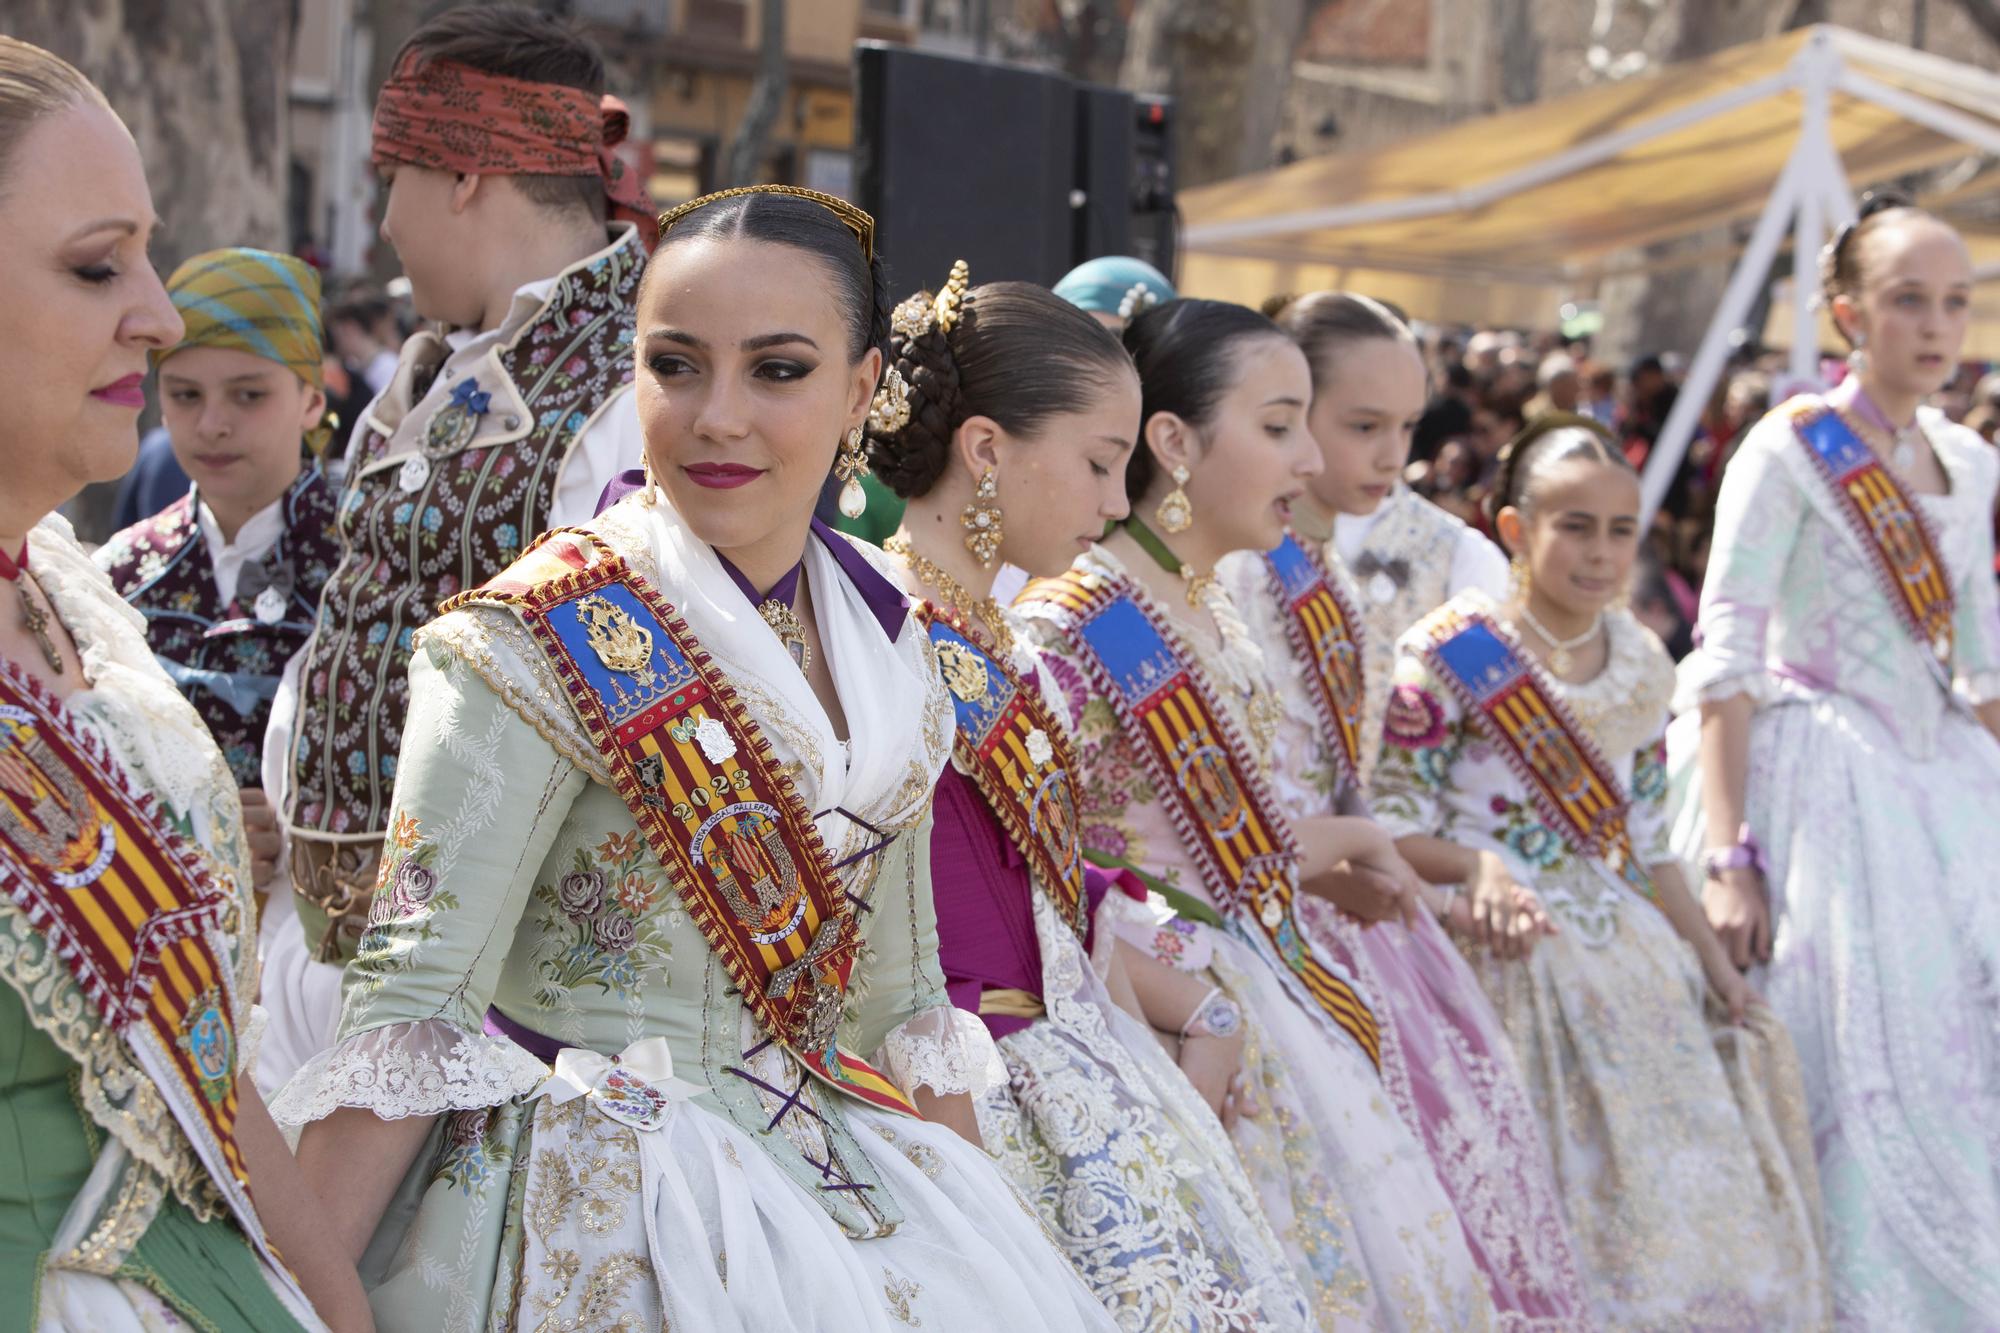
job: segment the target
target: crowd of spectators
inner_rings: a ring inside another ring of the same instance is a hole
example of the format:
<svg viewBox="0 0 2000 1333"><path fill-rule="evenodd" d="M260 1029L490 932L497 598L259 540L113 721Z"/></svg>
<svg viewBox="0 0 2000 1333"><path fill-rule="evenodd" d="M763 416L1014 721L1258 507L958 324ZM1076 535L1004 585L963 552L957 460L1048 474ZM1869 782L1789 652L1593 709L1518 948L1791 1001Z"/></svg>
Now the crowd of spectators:
<svg viewBox="0 0 2000 1333"><path fill-rule="evenodd" d="M1634 466L1644 466L1681 391L1686 362L1676 354L1647 354L1620 368L1595 355L1589 338L1433 327L1422 331L1436 391L1418 427L1406 476L1413 489L1490 534L1483 502L1494 477L1501 448L1534 416L1550 409L1590 416L1613 431ZM1690 650L1692 625L1707 559L1715 496L1732 451L1748 429L1790 390L1785 357L1752 347L1736 353L1705 409L1643 548L1631 595L1633 609L1656 630L1678 658ZM2000 370L1970 362L1934 404L1949 417L1973 427L1991 443L2000 435ZM1838 377L1839 363L1831 364L1827 379Z"/></svg>

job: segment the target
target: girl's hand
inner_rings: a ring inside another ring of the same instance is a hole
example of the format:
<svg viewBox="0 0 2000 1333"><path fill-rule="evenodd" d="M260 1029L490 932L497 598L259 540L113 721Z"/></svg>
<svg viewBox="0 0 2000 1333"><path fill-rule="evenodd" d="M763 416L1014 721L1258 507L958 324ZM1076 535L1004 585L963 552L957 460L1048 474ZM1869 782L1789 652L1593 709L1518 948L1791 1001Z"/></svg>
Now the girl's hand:
<svg viewBox="0 0 2000 1333"><path fill-rule="evenodd" d="M1478 866L1468 883L1471 902L1472 937L1499 958L1511 960L1527 957L1537 937L1556 931L1536 895L1513 878L1503 859L1494 852L1478 852Z"/></svg>
<svg viewBox="0 0 2000 1333"><path fill-rule="evenodd" d="M1179 1066L1226 1129L1233 1129L1239 1114L1254 1114L1254 1108L1249 1105L1243 1075L1244 1040L1241 1035L1226 1037L1194 1034L1180 1042Z"/></svg>
<svg viewBox="0 0 2000 1333"><path fill-rule="evenodd" d="M1704 912L1727 953L1728 959L1738 969L1746 969L1754 963L1767 963L1771 960L1772 934L1769 910L1762 876L1752 867L1744 866L1721 871L1719 877L1705 877L1701 897Z"/></svg>
<svg viewBox="0 0 2000 1333"><path fill-rule="evenodd" d="M1311 891L1366 925L1397 918L1404 914L1403 887L1393 878L1368 868L1342 866L1321 875L1312 882Z"/></svg>
<svg viewBox="0 0 2000 1333"><path fill-rule="evenodd" d="M1710 988L1727 1011L1732 1024L1741 1025L1749 1005L1762 1002L1762 998L1733 964L1729 957L1719 949L1703 950L1703 968Z"/></svg>

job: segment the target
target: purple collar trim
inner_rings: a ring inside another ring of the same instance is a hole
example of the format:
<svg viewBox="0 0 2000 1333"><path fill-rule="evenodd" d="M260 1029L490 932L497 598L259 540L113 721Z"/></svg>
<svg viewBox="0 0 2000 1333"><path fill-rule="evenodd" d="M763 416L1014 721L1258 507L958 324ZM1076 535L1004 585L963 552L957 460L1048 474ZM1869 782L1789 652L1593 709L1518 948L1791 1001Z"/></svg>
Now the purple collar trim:
<svg viewBox="0 0 2000 1333"><path fill-rule="evenodd" d="M816 517L812 522L812 530L826 546L891 642L896 642L907 619L908 601L900 589L877 569L854 545ZM612 479L599 496L597 513L644 487L644 471L630 468ZM762 598L756 596L748 581L725 559L722 564L754 607ZM766 596L773 596L799 573L797 568Z"/></svg>

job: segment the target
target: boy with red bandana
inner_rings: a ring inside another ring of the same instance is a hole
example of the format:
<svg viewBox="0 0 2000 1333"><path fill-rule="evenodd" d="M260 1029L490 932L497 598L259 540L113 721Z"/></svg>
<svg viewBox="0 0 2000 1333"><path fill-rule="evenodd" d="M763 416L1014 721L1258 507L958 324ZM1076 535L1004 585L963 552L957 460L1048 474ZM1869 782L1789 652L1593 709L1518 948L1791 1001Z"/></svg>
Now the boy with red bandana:
<svg viewBox="0 0 2000 1333"><path fill-rule="evenodd" d="M285 829L298 924L281 907L267 924L266 1002L274 1014L258 1077L273 1087L330 1039L339 1005L337 960L352 955L372 897L401 737L414 636L448 595L479 585L512 563L540 530L589 518L604 484L640 459L641 432L632 403L634 294L656 230L649 201L612 152L630 125L623 104L605 94L602 54L560 21L527 9L475 6L446 12L408 40L376 102L372 157L386 187L381 233L403 262L418 313L436 325L405 342L393 381L354 425L338 511L343 554L325 589L312 638L288 669L265 745L265 777Z"/></svg>

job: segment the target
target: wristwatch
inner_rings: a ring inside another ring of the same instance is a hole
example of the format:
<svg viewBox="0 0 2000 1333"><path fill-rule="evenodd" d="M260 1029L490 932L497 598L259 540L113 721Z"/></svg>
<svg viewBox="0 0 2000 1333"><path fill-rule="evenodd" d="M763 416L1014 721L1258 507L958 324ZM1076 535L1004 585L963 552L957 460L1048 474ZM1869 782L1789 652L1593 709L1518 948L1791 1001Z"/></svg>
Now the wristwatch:
<svg viewBox="0 0 2000 1333"><path fill-rule="evenodd" d="M1766 863L1762 849L1747 823L1739 827L1736 843L1732 846L1708 849L1703 855L1702 862L1705 876L1710 879L1719 879L1724 871L1738 869L1754 869L1761 875L1765 873Z"/></svg>
<svg viewBox="0 0 2000 1333"><path fill-rule="evenodd" d="M1183 1024L1180 1035L1183 1039L1200 1036L1227 1038L1235 1036L1241 1029L1242 1013L1240 1006L1217 987L1211 990Z"/></svg>

